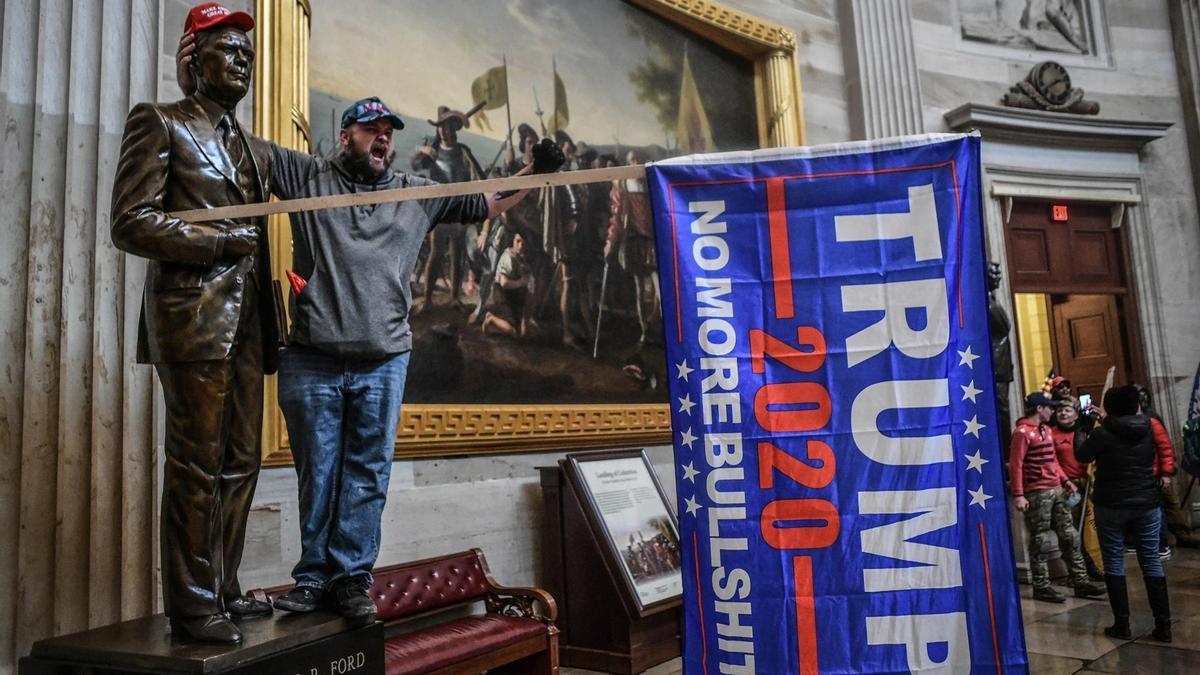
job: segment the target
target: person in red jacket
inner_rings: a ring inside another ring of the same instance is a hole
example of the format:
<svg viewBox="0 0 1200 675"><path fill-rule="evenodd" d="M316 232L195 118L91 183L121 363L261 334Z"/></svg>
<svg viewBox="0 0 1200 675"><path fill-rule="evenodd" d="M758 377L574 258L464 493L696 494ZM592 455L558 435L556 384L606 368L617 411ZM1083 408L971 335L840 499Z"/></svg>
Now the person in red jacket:
<svg viewBox="0 0 1200 675"><path fill-rule="evenodd" d="M1097 412L1092 406L1086 411L1081 411L1079 401L1072 396L1061 400L1062 405L1057 408L1050 428L1057 460L1065 473L1081 495L1086 495L1089 480L1088 465L1078 462L1075 457L1075 448L1084 443L1094 426ZM1073 522L1079 523L1079 531L1082 537L1085 528L1090 528L1094 533L1094 516L1092 510L1085 506L1084 499L1080 500L1072 509ZM1102 580L1103 576L1097 561L1090 555L1085 544L1081 552L1090 578L1096 580ZM1081 517L1086 517L1087 522L1081 522Z"/></svg>
<svg viewBox="0 0 1200 675"><path fill-rule="evenodd" d="M1033 392L1025 398L1026 416L1018 422L1010 443L1010 487L1016 509L1025 514L1026 526L1029 532L1029 553L1034 599L1059 603L1065 602L1065 597L1052 587L1047 563L1052 533L1056 533L1062 557L1067 564L1076 597L1103 597L1105 590L1089 581L1079 546L1078 534L1074 529L1066 496L1078 491L1058 462L1050 429L1047 424L1060 404L1041 392Z"/></svg>
<svg viewBox="0 0 1200 675"><path fill-rule="evenodd" d="M1185 547L1200 547L1200 539L1194 536L1188 523L1188 518L1174 491L1171 479L1176 472L1175 451L1168 432L1160 417L1154 408L1152 398L1148 390L1141 385L1134 385L1138 391L1140 404L1145 414L1150 417L1152 436L1156 452L1155 473L1160 479L1164 528L1161 528L1160 541L1160 557L1165 560L1170 559L1172 555L1169 538L1173 536L1177 545Z"/></svg>

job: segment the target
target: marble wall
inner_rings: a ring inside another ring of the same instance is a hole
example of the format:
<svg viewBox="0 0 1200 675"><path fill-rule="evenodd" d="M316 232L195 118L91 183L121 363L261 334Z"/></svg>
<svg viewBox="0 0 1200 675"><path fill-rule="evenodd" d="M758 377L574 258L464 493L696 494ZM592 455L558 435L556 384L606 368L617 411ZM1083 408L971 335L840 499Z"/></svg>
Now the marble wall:
<svg viewBox="0 0 1200 675"><path fill-rule="evenodd" d="M513 455L394 461L387 504L385 508L379 566L429 557L479 546L485 553L496 579L507 585L527 585L541 583L542 499L538 467L554 466L565 453L536 453ZM241 579L244 588L249 589L288 583L291 566L299 559L296 477L293 468L275 468L262 471L249 523ZM659 446L646 449L671 505L675 505L675 482L671 447Z"/></svg>
<svg viewBox="0 0 1200 675"><path fill-rule="evenodd" d="M1167 373L1151 384L1157 393L1159 406L1180 422L1190 394L1193 375L1200 356L1200 316L1189 301L1200 293L1200 265L1194 263L1200 250L1200 235L1184 116L1173 50L1168 0L1147 0L1135 3L1105 2L1109 53L1108 64L1068 66L1073 85L1085 89L1088 98L1101 103L1101 117L1174 122L1167 137L1146 145L1139 159L1144 192L1144 226L1151 229L1157 293L1161 301L1157 311L1166 343ZM926 130L945 130L944 113L966 102L997 105L1006 88L1024 77L1034 62L981 54L962 49L951 4L942 0L912 0L912 24L920 76ZM1043 51L1038 60L1053 60L1056 54Z"/></svg>

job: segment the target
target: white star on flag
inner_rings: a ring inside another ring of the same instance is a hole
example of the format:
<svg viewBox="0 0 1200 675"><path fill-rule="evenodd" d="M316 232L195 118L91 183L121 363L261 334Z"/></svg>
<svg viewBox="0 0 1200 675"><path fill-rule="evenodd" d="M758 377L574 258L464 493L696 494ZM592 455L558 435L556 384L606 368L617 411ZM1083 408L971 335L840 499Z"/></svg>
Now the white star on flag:
<svg viewBox="0 0 1200 675"><path fill-rule="evenodd" d="M679 412L682 413L690 414L691 410L696 404L691 401L689 392L684 397L679 399L680 405Z"/></svg>
<svg viewBox="0 0 1200 675"><path fill-rule="evenodd" d="M692 434L690 428L684 430L681 435L681 443L691 449L694 441L698 438Z"/></svg>
<svg viewBox="0 0 1200 675"><path fill-rule="evenodd" d="M687 464L682 466L684 474L683 475L683 479L695 483L695 477L699 472L694 467L694 463L690 462Z"/></svg>
<svg viewBox="0 0 1200 675"><path fill-rule="evenodd" d="M971 500L969 505L974 505L979 504L981 508L986 509L986 501L992 498L992 496L985 493L982 485L976 490L968 490L968 492L971 496Z"/></svg>
<svg viewBox="0 0 1200 675"><path fill-rule="evenodd" d="M974 469L975 470L982 474L982 466L990 461L982 458L980 449L976 451L973 455L964 455L968 462L967 471Z"/></svg>
<svg viewBox="0 0 1200 675"><path fill-rule="evenodd" d="M972 349L969 344L965 351L960 351L956 350L960 358L958 365L966 365L968 368L973 369L973 361L981 357L972 353Z"/></svg>
<svg viewBox="0 0 1200 675"><path fill-rule="evenodd" d="M987 425L980 424L977 420L977 414L969 420L964 420L963 422L966 426L964 433L964 435L972 435L978 439L979 437L979 431Z"/></svg>
<svg viewBox="0 0 1200 675"><path fill-rule="evenodd" d="M962 399L964 401L969 399L972 403L977 403L976 396L982 392L982 390L975 387L973 379L968 385L960 385L960 387L964 393Z"/></svg>
<svg viewBox="0 0 1200 675"><path fill-rule="evenodd" d="M695 370L690 368L689 368L685 359L684 361L679 364L676 364L677 372L677 377L680 379L686 380L689 374Z"/></svg>
<svg viewBox="0 0 1200 675"><path fill-rule="evenodd" d="M695 515L701 507L698 503L694 498L689 498L685 500L687 505L686 508L686 512L690 515Z"/></svg>

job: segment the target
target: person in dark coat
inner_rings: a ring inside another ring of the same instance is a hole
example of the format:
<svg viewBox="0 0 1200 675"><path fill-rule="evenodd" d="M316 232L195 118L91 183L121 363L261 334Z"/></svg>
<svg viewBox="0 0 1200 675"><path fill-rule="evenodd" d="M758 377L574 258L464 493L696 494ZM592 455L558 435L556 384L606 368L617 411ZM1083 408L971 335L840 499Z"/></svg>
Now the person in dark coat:
<svg viewBox="0 0 1200 675"><path fill-rule="evenodd" d="M1130 639L1129 610L1124 564L1124 545L1127 533L1136 546L1137 555L1155 622L1154 639L1171 642L1170 611L1165 574L1158 554L1159 532L1161 525L1160 479L1150 418L1141 410L1137 387L1129 385L1111 389L1104 397L1104 407L1108 416L1086 441L1075 450L1076 459L1081 463L1096 462L1093 498L1109 598L1115 624L1105 629L1105 635L1120 639Z"/></svg>

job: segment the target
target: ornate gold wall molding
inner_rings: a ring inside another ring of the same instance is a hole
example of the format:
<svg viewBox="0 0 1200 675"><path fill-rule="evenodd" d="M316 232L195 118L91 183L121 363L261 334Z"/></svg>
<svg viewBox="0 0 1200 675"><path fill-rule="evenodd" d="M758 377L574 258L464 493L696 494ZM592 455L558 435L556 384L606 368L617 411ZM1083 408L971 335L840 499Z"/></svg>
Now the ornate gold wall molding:
<svg viewBox="0 0 1200 675"><path fill-rule="evenodd" d="M311 146L309 119L308 62L311 10L308 0L257 0L255 37L257 56L254 87L255 93L254 121L257 135L285 147L308 151ZM264 390L263 441L264 461L270 464L291 464L290 451L282 450L286 429L278 403L277 378L273 375L266 378ZM268 218L273 277L285 283L283 271L291 266L291 244L290 227L287 217L279 215Z"/></svg>
<svg viewBox="0 0 1200 675"><path fill-rule="evenodd" d="M751 40L766 49L795 48L795 36L788 29L708 0L628 0L633 4L686 28L745 56L755 56L752 46L743 43Z"/></svg>
<svg viewBox="0 0 1200 675"><path fill-rule="evenodd" d="M403 407L396 443L396 458L475 454L488 454L627 445L661 444L669 442L670 426L669 406L662 404L639 404L635 405L583 405L566 407L549 405L407 405ZM275 450L264 455L265 465L286 465L291 463L290 442L285 432Z"/></svg>
<svg viewBox="0 0 1200 675"><path fill-rule="evenodd" d="M797 42L795 33L786 27L768 22L709 0L627 0L631 4L643 9L751 61L754 65L760 141L764 147L783 147L806 144L800 80L797 61Z"/></svg>
<svg viewBox="0 0 1200 675"><path fill-rule="evenodd" d="M404 405L396 443L396 458L517 452L627 445L664 444L670 442L670 412L668 404L631 404L623 405ZM753 63L760 144L764 147L804 145L805 135L795 33L790 30L713 2L701 0L625 0ZM255 121L259 135L285 146L307 150L310 144L308 121L308 46L311 11L307 0L257 0L258 18ZM292 462L290 445L278 406L274 377L268 379L264 420L264 465L287 465ZM279 218L271 227L272 264L277 278L291 265L290 232L285 219Z"/></svg>

